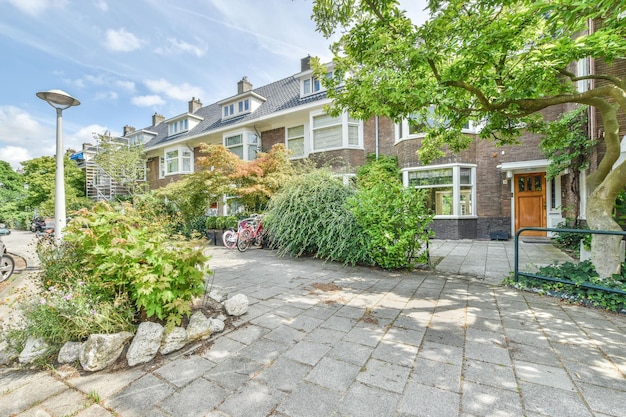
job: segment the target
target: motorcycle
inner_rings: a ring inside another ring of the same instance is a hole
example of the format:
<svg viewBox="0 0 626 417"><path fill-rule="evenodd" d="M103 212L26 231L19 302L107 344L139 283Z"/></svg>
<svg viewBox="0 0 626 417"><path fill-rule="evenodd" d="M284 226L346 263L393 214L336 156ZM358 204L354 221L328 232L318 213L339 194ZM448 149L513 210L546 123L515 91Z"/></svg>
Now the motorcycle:
<svg viewBox="0 0 626 417"><path fill-rule="evenodd" d="M15 266L15 262L13 258L7 253L6 248L3 241L0 239L0 252L1 256L0 265L0 283L6 280L13 274Z"/></svg>

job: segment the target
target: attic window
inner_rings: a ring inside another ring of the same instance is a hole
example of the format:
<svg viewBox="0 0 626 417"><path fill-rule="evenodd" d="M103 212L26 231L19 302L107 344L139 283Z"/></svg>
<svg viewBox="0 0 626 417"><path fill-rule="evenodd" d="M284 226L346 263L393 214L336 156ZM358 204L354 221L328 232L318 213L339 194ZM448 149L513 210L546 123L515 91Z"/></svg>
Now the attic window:
<svg viewBox="0 0 626 417"><path fill-rule="evenodd" d="M302 79L301 84L301 95L306 96L318 93L324 91L325 89L320 81L319 77L312 76L307 78ZM330 71L326 73L326 78L332 78L334 72Z"/></svg>
<svg viewBox="0 0 626 417"><path fill-rule="evenodd" d="M189 126L189 124L188 119L182 119L180 120L168 123L168 135L172 135L183 132L188 130Z"/></svg>
<svg viewBox="0 0 626 417"><path fill-rule="evenodd" d="M245 98L236 102L230 103L223 106L223 117L226 118L249 112L251 107L249 98Z"/></svg>

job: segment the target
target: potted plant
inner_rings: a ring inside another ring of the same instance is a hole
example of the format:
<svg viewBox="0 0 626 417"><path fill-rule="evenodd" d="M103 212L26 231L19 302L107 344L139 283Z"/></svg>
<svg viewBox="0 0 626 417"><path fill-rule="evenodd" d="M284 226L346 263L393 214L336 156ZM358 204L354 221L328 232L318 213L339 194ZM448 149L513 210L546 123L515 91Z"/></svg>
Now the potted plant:
<svg viewBox="0 0 626 417"><path fill-rule="evenodd" d="M218 231L216 226L217 218L216 216L210 216L206 218L205 226L206 230L205 231L207 239L215 245L217 244L217 237ZM220 239L221 241L221 237L220 235Z"/></svg>

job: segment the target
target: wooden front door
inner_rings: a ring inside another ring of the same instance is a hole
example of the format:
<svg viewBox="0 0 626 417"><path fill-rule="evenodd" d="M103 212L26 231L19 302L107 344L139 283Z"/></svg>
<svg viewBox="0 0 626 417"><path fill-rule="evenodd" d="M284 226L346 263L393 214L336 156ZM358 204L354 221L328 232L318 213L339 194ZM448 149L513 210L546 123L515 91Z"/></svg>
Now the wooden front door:
<svg viewBox="0 0 626 417"><path fill-rule="evenodd" d="M547 216L546 209L546 188L545 173L530 173L526 174L518 174L514 176L515 194L515 230L525 227L546 227L546 220ZM526 231L521 236L527 236L531 235L538 236L546 236L546 232L532 231Z"/></svg>

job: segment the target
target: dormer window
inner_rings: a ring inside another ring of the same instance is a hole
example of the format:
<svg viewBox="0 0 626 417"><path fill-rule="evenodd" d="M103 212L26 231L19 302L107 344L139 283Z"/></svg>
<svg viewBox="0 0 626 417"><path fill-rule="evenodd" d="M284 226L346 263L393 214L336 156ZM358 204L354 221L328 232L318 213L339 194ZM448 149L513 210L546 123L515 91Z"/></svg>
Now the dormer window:
<svg viewBox="0 0 626 417"><path fill-rule="evenodd" d="M186 113L165 121L168 126L168 136L171 136L190 131L203 120L203 118L190 113Z"/></svg>
<svg viewBox="0 0 626 417"><path fill-rule="evenodd" d="M188 119L183 119L178 121L170 123L168 126L168 135L172 135L183 132L188 130Z"/></svg>
<svg viewBox="0 0 626 417"><path fill-rule="evenodd" d="M222 106L222 119L226 119L242 115L256 111L267 99L252 91L247 91L217 103Z"/></svg>
<svg viewBox="0 0 626 417"><path fill-rule="evenodd" d="M318 77L313 76L311 72L308 72L302 75L301 82L301 96L303 97L325 91L325 89ZM325 74L327 78L332 78L334 75L333 71L329 71Z"/></svg>
<svg viewBox="0 0 626 417"><path fill-rule="evenodd" d="M251 105L250 104L250 100L251 99L247 98L233 103L227 104L223 106L223 114L224 118L232 117L238 115L250 112Z"/></svg>

